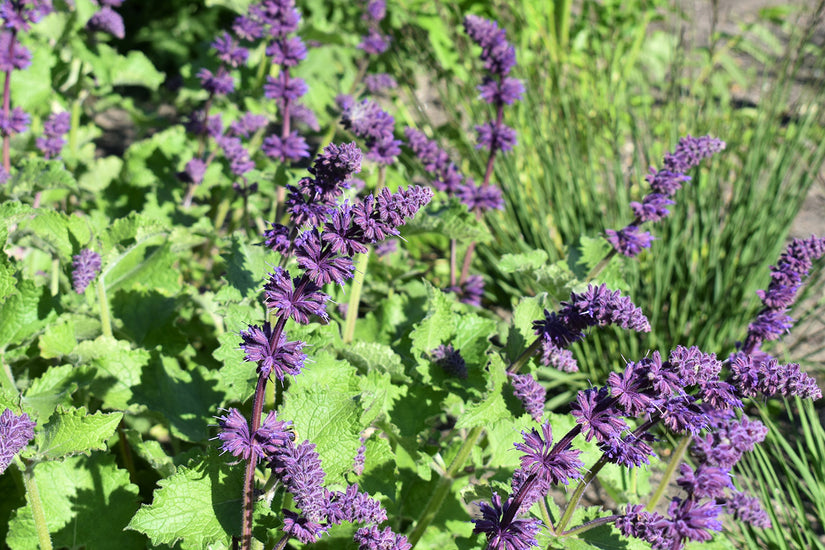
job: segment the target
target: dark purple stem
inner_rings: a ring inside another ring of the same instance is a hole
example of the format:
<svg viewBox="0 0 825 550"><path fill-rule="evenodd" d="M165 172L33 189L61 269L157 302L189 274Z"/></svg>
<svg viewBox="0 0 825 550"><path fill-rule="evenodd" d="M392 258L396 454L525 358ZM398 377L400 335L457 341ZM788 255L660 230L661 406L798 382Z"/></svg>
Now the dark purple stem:
<svg viewBox="0 0 825 550"><path fill-rule="evenodd" d="M12 69L5 72L3 99L3 115L8 121L10 112L10 85ZM3 137L3 167L6 174L10 174L10 136L7 135ZM16 40L17 30L12 28L8 52L9 59L13 59L13 53Z"/></svg>
<svg viewBox="0 0 825 550"><path fill-rule="evenodd" d="M242 546L243 550L248 550L251 548L254 502L254 476L257 464L257 457L254 452L247 463L244 485L244 512L242 534ZM253 412L251 430L250 434L254 434L260 426L261 417L263 405L265 398L265 389L267 380L267 376L259 376L253 401Z"/></svg>

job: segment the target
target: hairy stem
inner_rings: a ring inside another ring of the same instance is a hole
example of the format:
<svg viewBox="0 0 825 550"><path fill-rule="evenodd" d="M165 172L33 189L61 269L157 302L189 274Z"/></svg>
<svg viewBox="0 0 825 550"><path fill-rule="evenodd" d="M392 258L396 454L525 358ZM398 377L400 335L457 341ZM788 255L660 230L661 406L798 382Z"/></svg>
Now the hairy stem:
<svg viewBox="0 0 825 550"><path fill-rule="evenodd" d="M257 456L253 454L247 463L245 475L243 501L244 499L242 534L242 546L243 550L250 550L252 539L252 529L254 505L255 474L257 463ZM265 396L266 384L267 380L266 376L259 376L253 401L253 412L250 433L254 434L260 426L261 415Z"/></svg>
<svg viewBox="0 0 825 550"><path fill-rule="evenodd" d="M36 531L41 550L52 550L52 545L44 511L38 488L34 476L33 471L34 465L30 463L24 463L19 457L15 457L15 461L22 474L26 491L28 501L31 507Z"/></svg>
<svg viewBox="0 0 825 550"><path fill-rule="evenodd" d="M472 429L467 436L457 454L446 471L440 479L435 489L420 515L412 532L408 537L408 541L414 548L440 509L444 500L449 493L455 478L456 473L461 469L483 434L483 427L479 426Z"/></svg>
<svg viewBox="0 0 825 550"><path fill-rule="evenodd" d="M605 524L613 522L622 516L616 515L609 516L598 518L585 523L569 530L563 532L559 536L567 536L580 533Z"/></svg>
<svg viewBox="0 0 825 550"><path fill-rule="evenodd" d="M113 337L110 312L104 277L101 275L98 279L96 285L97 294L100 312L101 329L104 336Z"/></svg>
<svg viewBox="0 0 825 550"><path fill-rule="evenodd" d="M580 481L573 494L569 500L561 517L555 529L557 533L564 531L581 499L584 491L603 467L608 462L607 457L603 455L590 469L586 475Z"/></svg>
<svg viewBox="0 0 825 550"><path fill-rule="evenodd" d="M541 338L537 338L533 343L520 354L512 364L507 367L507 372L514 374L518 372L539 349L541 345Z"/></svg>

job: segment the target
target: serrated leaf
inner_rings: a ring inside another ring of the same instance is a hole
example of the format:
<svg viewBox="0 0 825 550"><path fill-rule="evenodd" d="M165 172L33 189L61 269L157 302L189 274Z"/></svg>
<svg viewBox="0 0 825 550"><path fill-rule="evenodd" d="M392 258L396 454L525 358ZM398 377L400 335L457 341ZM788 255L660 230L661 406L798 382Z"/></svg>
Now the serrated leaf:
<svg viewBox="0 0 825 550"><path fill-rule="evenodd" d="M180 545L183 550L200 550L211 545L229 546L231 537L240 535L244 469L227 465L225 458L218 456L214 449L210 447L210 453L199 462L180 467L172 477L160 480L151 505L142 505L126 528L146 534L154 544Z"/></svg>
<svg viewBox="0 0 825 550"><path fill-rule="evenodd" d="M22 401L27 412L40 424L46 421L60 404L67 407L71 406L71 396L77 388L77 384L74 379L76 375L75 369L69 365L49 367L39 378L34 380L26 391Z"/></svg>
<svg viewBox="0 0 825 550"><path fill-rule="evenodd" d="M226 268L226 280L230 285L240 290L242 296L247 297L257 296L261 292L265 279L265 275L270 268L268 262L272 260L272 254L266 247L250 243L248 239L237 234L233 234L229 239L229 245L224 247L225 251L222 255Z"/></svg>
<svg viewBox="0 0 825 550"><path fill-rule="evenodd" d="M356 341L342 348L340 354L363 373L371 372L388 373L396 383L412 380L405 374L405 368L399 355L388 345L375 342Z"/></svg>
<svg viewBox="0 0 825 550"><path fill-rule="evenodd" d="M50 461L37 464L34 469L34 480L41 496L47 526L55 548L92 548L104 550L128 550L146 548L146 540L138 534L122 531L138 506L138 487L130 483L128 472L118 469L113 455L96 453L90 457L70 457L62 461ZM35 550L39 548L31 507L27 505L15 512L9 527L9 533L6 542L12 550Z"/></svg>
<svg viewBox="0 0 825 550"><path fill-rule="evenodd" d="M87 376L89 389L97 398L102 400L105 408L120 410L137 410L133 397L134 388L140 384L144 369L148 363L151 354L144 349L132 349L128 342L105 336L100 336L94 340L81 342L73 351L71 357L73 361Z"/></svg>
<svg viewBox="0 0 825 550"><path fill-rule="evenodd" d="M151 439L144 441L140 432L133 429L125 429L123 432L128 442L140 457L144 460L163 478L169 477L176 472L176 467L171 457L166 454L159 442Z"/></svg>
<svg viewBox="0 0 825 550"><path fill-rule="evenodd" d="M51 320L57 314L50 308L43 318L40 317L41 313L39 307L41 300L47 299L46 295L47 289L39 286L29 280L23 280L18 282L16 290L0 306L0 349L12 344L20 345L24 343Z"/></svg>
<svg viewBox="0 0 825 550"><path fill-rule="evenodd" d="M64 213L46 209L37 209L33 217L22 220L19 225L19 230L33 233L39 241L48 245L47 249L56 254L64 264L69 263L77 244L88 242L91 234L87 221L75 215L69 217Z"/></svg>
<svg viewBox="0 0 825 550"><path fill-rule="evenodd" d="M14 106L18 106L29 112L38 112L51 101L54 93L51 86L51 69L56 63L58 58L50 48L36 47L30 49L31 55L31 64L23 71L18 71L14 78L10 79L11 89L11 101Z"/></svg>
<svg viewBox="0 0 825 550"><path fill-rule="evenodd" d="M173 253L171 244L165 231L157 231L138 235L135 243L127 247L123 252L111 254L107 256L101 276L106 286L107 292L113 292L119 289L127 290L139 285L144 288L158 289L176 293L180 288L179 275L173 266L179 258Z"/></svg>
<svg viewBox="0 0 825 550"><path fill-rule="evenodd" d="M71 318L63 318L49 325L39 340L39 347L41 352L41 356L48 359L60 357L69 354L78 343L74 335L74 325Z"/></svg>
<svg viewBox="0 0 825 550"><path fill-rule="evenodd" d="M36 433L37 454L47 459L60 458L76 454L88 454L93 450L105 450L107 441L114 433L124 414L118 412L110 413L98 412L92 415L87 414L86 408L78 408L64 409L60 407L51 417L42 430Z"/></svg>
<svg viewBox="0 0 825 550"><path fill-rule="evenodd" d="M454 317L451 311L453 302L440 290L427 283L428 307L426 316L413 330L410 335L413 345L413 349L423 354L428 353L441 344L447 342L454 332Z"/></svg>
<svg viewBox="0 0 825 550"><path fill-rule="evenodd" d="M95 159L88 167L88 171L80 175L78 183L80 188L91 192L98 193L105 189L119 174L123 166L123 160L115 156L108 156Z"/></svg>
<svg viewBox="0 0 825 550"><path fill-rule="evenodd" d="M570 259L573 263L572 268L579 280L588 280L588 275L612 250L612 246L603 238L592 238L585 236L581 236L580 245L577 250L579 256L570 253ZM593 282L604 283L613 290L629 291L629 286L622 276L621 269L622 257L614 256L597 276Z"/></svg>
<svg viewBox="0 0 825 550"><path fill-rule="evenodd" d="M454 198L447 202L435 207L432 202L418 215L406 225L403 232L403 236L409 236L426 233L433 233L462 242L489 243L492 239L491 234L484 224L457 199Z"/></svg>

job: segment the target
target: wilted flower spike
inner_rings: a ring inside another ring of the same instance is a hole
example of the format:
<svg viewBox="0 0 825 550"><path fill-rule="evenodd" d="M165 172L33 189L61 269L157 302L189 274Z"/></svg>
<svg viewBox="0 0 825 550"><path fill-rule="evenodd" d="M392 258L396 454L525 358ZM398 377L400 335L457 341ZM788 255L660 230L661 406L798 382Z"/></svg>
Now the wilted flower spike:
<svg viewBox="0 0 825 550"><path fill-rule="evenodd" d="M484 533L487 538L489 548L505 550L526 550L534 546L539 547L536 536L540 530L540 521L534 518L524 519L514 519L507 525L502 525L501 521L509 506L513 502L510 498L503 506L498 493L493 493L491 504L483 502L479 505L483 517L471 520L475 523L474 533Z"/></svg>
<svg viewBox="0 0 825 550"><path fill-rule="evenodd" d="M4 472L17 454L34 438L34 432L35 422L31 420L28 414L24 413L19 416L15 415L10 409L6 408L0 416L0 475Z"/></svg>
<svg viewBox="0 0 825 550"><path fill-rule="evenodd" d="M91 249L83 248L79 254L73 256L73 267L72 278L74 291L79 294L83 294L88 285L93 281L101 269L101 257Z"/></svg>

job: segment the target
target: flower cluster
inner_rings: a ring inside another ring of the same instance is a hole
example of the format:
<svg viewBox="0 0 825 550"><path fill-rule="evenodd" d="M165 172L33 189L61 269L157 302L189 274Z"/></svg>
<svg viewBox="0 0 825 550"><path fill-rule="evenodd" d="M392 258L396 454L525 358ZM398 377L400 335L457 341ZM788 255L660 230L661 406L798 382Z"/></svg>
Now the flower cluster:
<svg viewBox="0 0 825 550"><path fill-rule="evenodd" d="M100 31L112 35L119 39L123 39L125 35L125 31L124 22L122 16L114 10L122 4L124 0L99 0L99 4L103 6L98 9L87 22L86 27L91 32Z"/></svg>
<svg viewBox="0 0 825 550"><path fill-rule="evenodd" d="M93 281L101 269L101 258L99 254L88 248L83 248L79 254L73 256L73 269L72 276L73 288L77 294L83 294L88 285Z"/></svg>
<svg viewBox="0 0 825 550"><path fill-rule="evenodd" d="M546 365L553 365L566 372L578 371L578 366L567 347L573 343L584 338L586 329L593 326L617 325L623 328L640 332L649 332L651 328L647 319L640 309L636 307L628 297L622 297L619 291L611 291L604 285L599 286L589 285L586 291L580 294L572 293L570 302L563 302L558 313L545 310L545 319L534 321L533 326L535 333L541 341L542 363Z"/></svg>
<svg viewBox="0 0 825 550"><path fill-rule="evenodd" d="M365 140L365 144L369 150L366 157L380 164L392 164L400 153L401 141L394 138L394 118L376 103L370 100L364 100L357 102L347 97L339 98L340 104L344 106L342 117L342 122L345 128L352 131L357 137Z"/></svg>
<svg viewBox="0 0 825 550"><path fill-rule="evenodd" d="M658 171L651 167L650 172L646 179L650 185L651 191L641 202L630 202L635 216L634 221L622 230L606 230L607 239L616 251L628 257L633 257L652 244L653 238L649 232L641 232L638 225L650 221L657 221L669 215L668 206L675 203L670 198L691 178L685 173L695 167L703 160L724 149L725 145L723 141L707 136L695 138L689 135L680 139L673 153L667 153L664 158L663 167Z"/></svg>
<svg viewBox="0 0 825 550"><path fill-rule="evenodd" d="M369 55L379 55L385 52L389 46L390 37L381 33L380 24L386 15L386 4L385 0L366 0L366 10L362 16L363 20L367 23L368 29L367 33L357 47Z"/></svg>
<svg viewBox="0 0 825 550"><path fill-rule="evenodd" d="M539 384L531 374L520 374L508 373L513 389L514 394L522 403L526 412L537 422L541 422L543 414L546 397L546 391L544 387Z"/></svg>
<svg viewBox="0 0 825 550"><path fill-rule="evenodd" d="M34 437L34 431L35 424L25 412L19 416L15 415L11 410L6 408L0 416L0 475L4 472L11 463L15 455L21 451Z"/></svg>
<svg viewBox="0 0 825 550"><path fill-rule="evenodd" d="M59 112L51 115L44 124L44 135L36 139L36 146L43 152L46 159L58 157L62 148L66 142L63 136L70 130L70 114L67 112Z"/></svg>
<svg viewBox="0 0 825 550"><path fill-rule="evenodd" d="M515 48L507 41L505 29L499 28L497 23L474 15L467 15L464 20L464 27L469 37L482 48L481 58L489 74L478 88L482 99L496 107L496 119L475 127L478 137L478 148L486 148L493 154L498 151L507 152L517 144L515 131L501 122L504 104L511 104L520 99L525 90L521 81L508 76L516 61Z"/></svg>
<svg viewBox="0 0 825 550"><path fill-rule="evenodd" d="M443 369L448 374L457 378L466 379L468 374L466 363L459 350L457 350L450 344L441 345L429 352L430 360Z"/></svg>

